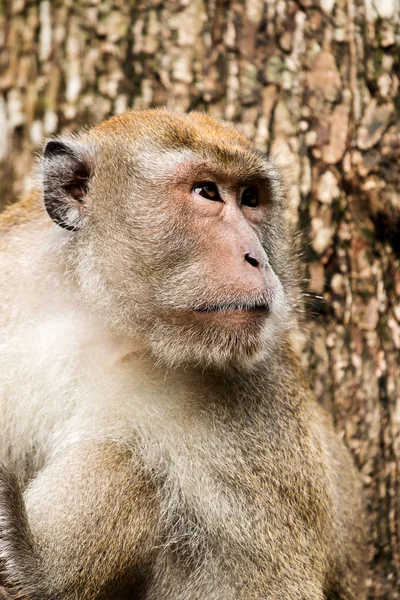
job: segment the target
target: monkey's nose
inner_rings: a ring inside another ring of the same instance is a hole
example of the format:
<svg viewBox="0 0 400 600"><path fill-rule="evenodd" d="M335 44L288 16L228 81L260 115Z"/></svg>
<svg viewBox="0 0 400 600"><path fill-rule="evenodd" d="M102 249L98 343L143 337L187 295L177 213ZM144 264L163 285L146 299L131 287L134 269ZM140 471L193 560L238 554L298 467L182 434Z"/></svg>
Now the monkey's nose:
<svg viewBox="0 0 400 600"><path fill-rule="evenodd" d="M260 263L258 259L253 256L252 254L248 253L246 253L245 256L245 261L247 262L254 267L259 267Z"/></svg>

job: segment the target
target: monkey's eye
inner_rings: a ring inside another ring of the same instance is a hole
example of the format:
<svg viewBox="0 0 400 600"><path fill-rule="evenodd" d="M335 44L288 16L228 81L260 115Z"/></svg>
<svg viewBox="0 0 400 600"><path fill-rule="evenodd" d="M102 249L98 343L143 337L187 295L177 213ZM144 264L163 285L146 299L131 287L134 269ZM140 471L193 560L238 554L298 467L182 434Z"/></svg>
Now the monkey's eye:
<svg viewBox="0 0 400 600"><path fill-rule="evenodd" d="M201 183L196 183L193 189L195 193L207 199L211 200L220 201L221 199L218 189L217 185L212 182L199 182Z"/></svg>
<svg viewBox="0 0 400 600"><path fill-rule="evenodd" d="M243 205L252 208L256 208L258 205L258 196L257 191L256 189L251 187L252 188L245 188L242 193L241 200L241 205Z"/></svg>

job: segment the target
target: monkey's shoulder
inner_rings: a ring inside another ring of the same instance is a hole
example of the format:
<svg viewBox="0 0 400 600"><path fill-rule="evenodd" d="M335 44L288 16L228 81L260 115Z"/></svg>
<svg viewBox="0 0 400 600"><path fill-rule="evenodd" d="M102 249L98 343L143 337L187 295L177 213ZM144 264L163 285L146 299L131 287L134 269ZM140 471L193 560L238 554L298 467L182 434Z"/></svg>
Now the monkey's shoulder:
<svg viewBox="0 0 400 600"><path fill-rule="evenodd" d="M43 214L43 210L41 206L42 200L42 195L40 191L36 189L32 189L27 193L16 203L8 206L0 214L0 233L5 233L21 225L24 225L32 221L36 220L39 215Z"/></svg>

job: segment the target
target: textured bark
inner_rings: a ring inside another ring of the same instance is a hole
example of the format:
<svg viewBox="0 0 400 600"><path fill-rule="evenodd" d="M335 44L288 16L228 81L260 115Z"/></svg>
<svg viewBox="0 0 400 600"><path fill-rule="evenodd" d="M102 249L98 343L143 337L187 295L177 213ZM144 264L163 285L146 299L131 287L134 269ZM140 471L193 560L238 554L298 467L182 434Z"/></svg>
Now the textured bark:
<svg viewBox="0 0 400 600"><path fill-rule="evenodd" d="M370 599L400 599L400 129L400 6L398 0L143 0L132 2L125 0L1 0L0 5L0 177L1 203L14 200L22 191L36 151L44 137L98 122L108 115L132 108L164 105L177 110L199 109L236 123L259 148L277 154L288 179L290 216L303 233L308 274L306 304L306 334L298 342L317 397L333 414L339 431L343 434L363 475L371 516L371 546Z"/></svg>

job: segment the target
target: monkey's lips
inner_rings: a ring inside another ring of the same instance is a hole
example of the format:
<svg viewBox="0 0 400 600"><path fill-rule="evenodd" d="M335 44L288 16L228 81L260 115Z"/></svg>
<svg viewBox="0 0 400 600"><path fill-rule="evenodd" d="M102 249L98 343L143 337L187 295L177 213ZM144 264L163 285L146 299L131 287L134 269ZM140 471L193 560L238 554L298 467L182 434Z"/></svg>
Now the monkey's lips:
<svg viewBox="0 0 400 600"><path fill-rule="evenodd" d="M265 302L249 302L245 303L224 303L205 305L198 307L193 310L194 313L201 318L212 319L212 320L217 319L227 323L228 324L236 322L246 322L258 318L263 318L267 317L270 311L269 305Z"/></svg>
<svg viewBox="0 0 400 600"><path fill-rule="evenodd" d="M194 309L194 312L201 313L233 312L237 311L248 312L269 312L269 307L267 303L219 303L221 304L205 305L198 308Z"/></svg>

